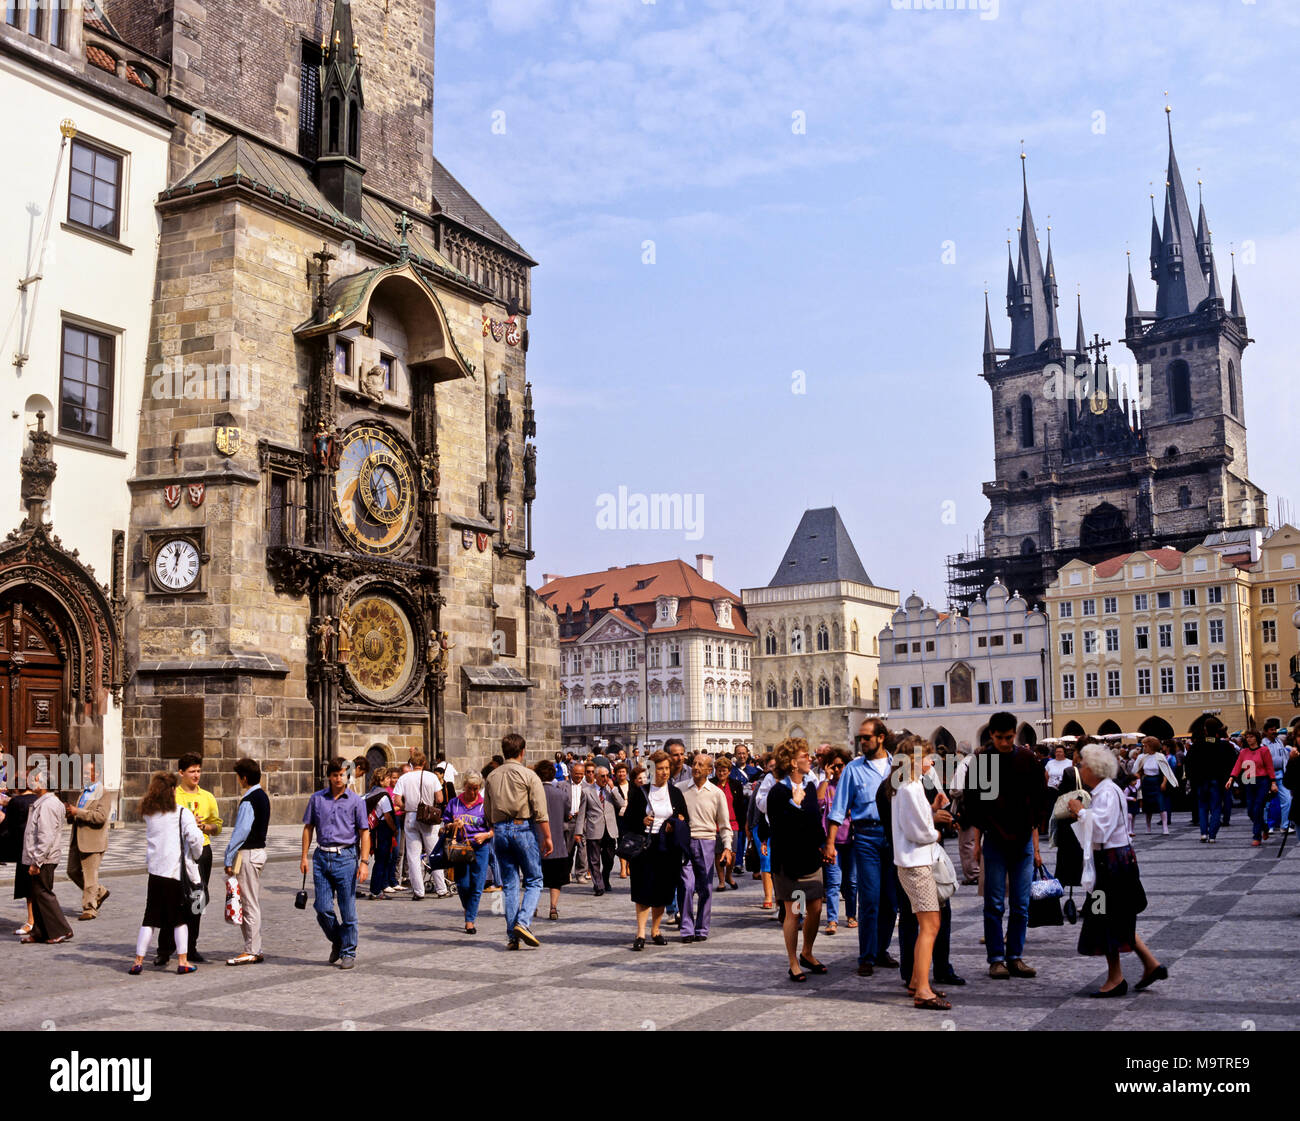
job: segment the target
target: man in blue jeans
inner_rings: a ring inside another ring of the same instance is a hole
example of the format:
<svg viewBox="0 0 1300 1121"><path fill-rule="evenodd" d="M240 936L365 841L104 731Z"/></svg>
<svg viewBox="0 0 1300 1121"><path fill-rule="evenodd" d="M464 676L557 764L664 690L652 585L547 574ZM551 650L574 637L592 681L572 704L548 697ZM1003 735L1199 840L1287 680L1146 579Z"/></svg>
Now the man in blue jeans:
<svg viewBox="0 0 1300 1121"><path fill-rule="evenodd" d="M543 887L541 859L550 855L553 849L544 788L539 777L521 763L526 744L524 737L509 732L502 740L503 764L492 771L484 785L484 816L494 835L493 846L501 871L508 941L507 949L518 950L521 941L532 947L540 946L540 941L530 928ZM520 878L523 882L523 898L520 902Z"/></svg>
<svg viewBox="0 0 1300 1121"><path fill-rule="evenodd" d="M1023 961L1033 867L1041 861L1037 825L1047 798L1046 771L1031 749L1015 744L1017 717L1006 711L993 714L988 725L990 743L977 752L969 768L962 803L962 824L974 829L976 859L982 858L984 889L984 931L990 978L996 979L1036 977L1036 970ZM1010 913L1004 940L1003 916L1009 905Z"/></svg>
<svg viewBox="0 0 1300 1121"><path fill-rule="evenodd" d="M370 837L365 800L347 788L348 763L342 758L335 758L327 766L327 787L312 794L304 815L300 870L305 877L309 869L309 852L314 830L317 838L317 846L311 863L314 885L314 905L319 924L332 945L328 962L346 970L354 967L358 940L356 913L356 884L365 882L368 876ZM335 899L339 912L335 916Z"/></svg>
<svg viewBox="0 0 1300 1121"><path fill-rule="evenodd" d="M883 721L869 717L861 725L856 742L863 753L847 765L840 775L834 800L828 815L827 837L824 852L827 862L836 862L836 834L846 818L851 820L858 907L859 976L871 976L875 966L897 966L898 962L888 952L897 914L897 896L891 837L880 816L877 804L877 793L889 774L891 758L886 748L888 733Z"/></svg>

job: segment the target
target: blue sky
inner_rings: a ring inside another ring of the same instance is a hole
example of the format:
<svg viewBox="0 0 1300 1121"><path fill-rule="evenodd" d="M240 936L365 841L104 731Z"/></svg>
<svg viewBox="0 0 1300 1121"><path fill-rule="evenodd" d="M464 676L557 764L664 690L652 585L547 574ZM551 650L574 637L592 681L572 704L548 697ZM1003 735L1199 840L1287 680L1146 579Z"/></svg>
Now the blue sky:
<svg viewBox="0 0 1300 1121"><path fill-rule="evenodd" d="M1144 308L1155 304L1147 266L1150 191L1164 188L1166 103L1172 104L1175 147L1194 207L1198 169L1224 286L1231 243L1246 250L1237 269L1253 345L1242 363L1251 477L1269 493L1300 501L1294 474L1294 299L1300 243L1300 124L1292 112L1300 4L1233 0L997 0L995 12L898 10L879 0L438 0L434 152L537 259L528 366L538 409L539 483L530 579L711 552L719 581L734 589L767 584L805 507L836 504L874 582L944 602L944 557L975 538L988 508L979 486L993 475L990 398L981 371L984 285L988 285L998 345L1007 345L1005 240L1019 219L1021 138L1040 241L1050 218L1064 334L1073 339L1075 290L1081 290L1086 331L1122 338L1127 248ZM703 495L701 532L599 528L599 500L622 486L630 493Z"/></svg>

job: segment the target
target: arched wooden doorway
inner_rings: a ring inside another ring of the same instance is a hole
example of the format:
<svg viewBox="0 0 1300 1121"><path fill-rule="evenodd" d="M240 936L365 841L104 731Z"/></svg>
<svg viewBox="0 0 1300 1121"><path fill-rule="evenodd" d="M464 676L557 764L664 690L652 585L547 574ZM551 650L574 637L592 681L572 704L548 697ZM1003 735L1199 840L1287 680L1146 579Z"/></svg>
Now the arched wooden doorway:
<svg viewBox="0 0 1300 1121"><path fill-rule="evenodd" d="M16 756L18 747L25 747L28 755L63 752L66 699L66 638L40 596L12 594L0 598L0 750ZM21 780L21 776L7 776L12 780Z"/></svg>

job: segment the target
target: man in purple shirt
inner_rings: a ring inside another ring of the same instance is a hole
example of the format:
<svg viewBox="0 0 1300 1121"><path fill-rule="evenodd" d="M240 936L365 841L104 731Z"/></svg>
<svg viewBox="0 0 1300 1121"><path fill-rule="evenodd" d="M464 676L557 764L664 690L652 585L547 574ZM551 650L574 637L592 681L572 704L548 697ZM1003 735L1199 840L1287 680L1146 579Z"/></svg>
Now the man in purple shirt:
<svg viewBox="0 0 1300 1121"><path fill-rule="evenodd" d="M312 863L314 883L314 905L319 923L332 945L329 963L348 969L354 968L358 936L355 905L357 882L364 883L368 876L370 837L364 799L347 788L347 761L336 757L327 766L327 788L312 794L305 812L300 870L305 877L309 868L309 851L314 829L317 835L317 845ZM337 896L338 918L334 915Z"/></svg>

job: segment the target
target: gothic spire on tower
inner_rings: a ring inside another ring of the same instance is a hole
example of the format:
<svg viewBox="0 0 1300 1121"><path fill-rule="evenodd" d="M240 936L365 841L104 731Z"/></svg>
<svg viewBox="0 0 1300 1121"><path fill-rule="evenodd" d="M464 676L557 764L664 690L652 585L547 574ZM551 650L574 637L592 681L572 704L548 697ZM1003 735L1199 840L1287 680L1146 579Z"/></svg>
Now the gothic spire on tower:
<svg viewBox="0 0 1300 1121"><path fill-rule="evenodd" d="M1234 319L1244 320L1244 308L1240 295L1235 267L1235 252L1232 252L1232 278L1230 302L1230 314Z"/></svg>
<svg viewBox="0 0 1300 1121"><path fill-rule="evenodd" d="M361 163L361 129L364 100L361 75L362 53L352 28L350 0L334 0L331 26L322 42L322 60L320 74L320 135L318 139L317 179L322 193L342 213L355 220L360 218L364 168Z"/></svg>
<svg viewBox="0 0 1300 1121"><path fill-rule="evenodd" d="M1010 315L1012 322L1011 352L1013 356L1032 354L1051 336L1049 329L1048 300L1044 287L1044 272L1027 192L1026 156L1022 150L1022 214L1019 232L1018 261L1016 276L1016 298Z"/></svg>
<svg viewBox="0 0 1300 1121"><path fill-rule="evenodd" d="M1166 106L1169 142L1164 215L1164 227L1161 238L1156 311L1157 320L1189 315L1208 297L1208 291L1199 244L1176 158L1172 139L1171 108Z"/></svg>
<svg viewBox="0 0 1300 1121"><path fill-rule="evenodd" d="M1060 333L1057 319L1056 308L1058 304L1058 289L1055 276L1050 234L1052 229L1049 223L1048 228L1048 246L1047 259L1044 271L1044 287L1047 315L1046 338L1060 341Z"/></svg>
<svg viewBox="0 0 1300 1121"><path fill-rule="evenodd" d="M1081 302L1081 295L1077 294L1076 298L1077 308L1077 322L1076 345L1075 350L1081 359L1085 356L1086 338L1082 321Z"/></svg>

